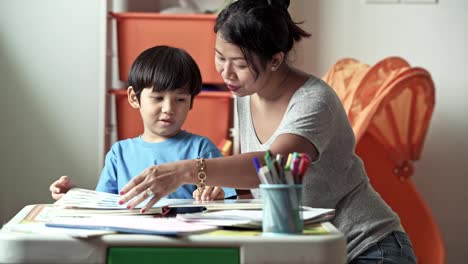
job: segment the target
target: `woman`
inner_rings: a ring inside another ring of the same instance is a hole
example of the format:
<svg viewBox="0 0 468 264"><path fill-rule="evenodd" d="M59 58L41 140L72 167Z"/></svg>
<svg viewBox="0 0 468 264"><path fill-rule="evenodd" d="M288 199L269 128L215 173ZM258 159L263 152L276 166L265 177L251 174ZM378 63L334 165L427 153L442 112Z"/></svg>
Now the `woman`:
<svg viewBox="0 0 468 264"><path fill-rule="evenodd" d="M334 225L345 234L348 242L348 262L353 263L369 263L383 261L390 263L416 263L411 244L401 225L398 217L373 189L369 183L362 161L354 154L355 140L353 132L339 98L327 84L315 77L291 67L287 62L287 56L295 42L310 35L292 21L287 9L289 5L289 0L263 1L254 0L246 1L239 0L231 4L218 15L215 28L216 35L215 56L216 67L230 91L238 98L237 102L241 147L243 154L206 160L188 160L150 167L122 189L122 203L135 198L130 204L131 208L140 203L150 194L155 195L145 209L151 207L156 201L183 184L189 183L193 184L242 188L257 188L259 183L252 161L253 157L263 158L264 151L268 149L274 154L279 153L285 155L292 152L305 152L313 158L312 169L308 171L303 180L304 186L303 197L305 206L336 208L336 216L333 221ZM200 196L201 200L209 191L209 187Z"/></svg>

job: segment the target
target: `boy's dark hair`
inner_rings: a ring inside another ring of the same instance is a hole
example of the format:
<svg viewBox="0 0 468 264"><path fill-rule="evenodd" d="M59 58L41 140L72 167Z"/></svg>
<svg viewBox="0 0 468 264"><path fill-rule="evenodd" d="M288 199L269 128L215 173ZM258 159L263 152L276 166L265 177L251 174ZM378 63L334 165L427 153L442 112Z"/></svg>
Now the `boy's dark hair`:
<svg viewBox="0 0 468 264"><path fill-rule="evenodd" d="M215 33L221 33L224 39L240 48L249 66L258 77L260 71L258 67L254 62L254 55L258 56L261 68L265 69L267 62L272 59L273 55L279 52L284 52L285 56L292 48L295 42L311 35L299 27L297 23L293 22L287 10L290 4L290 0L238 0L221 11L216 20L216 24L214 29Z"/></svg>
<svg viewBox="0 0 468 264"><path fill-rule="evenodd" d="M133 87L139 101L143 89L152 87L152 90L156 92L171 91L181 88L187 88L191 96L190 108L192 106L194 97L200 92L202 85L201 74L198 66L192 57L187 52L182 49L162 45L150 48L144 51L136 58L131 67L128 79L128 85Z"/></svg>

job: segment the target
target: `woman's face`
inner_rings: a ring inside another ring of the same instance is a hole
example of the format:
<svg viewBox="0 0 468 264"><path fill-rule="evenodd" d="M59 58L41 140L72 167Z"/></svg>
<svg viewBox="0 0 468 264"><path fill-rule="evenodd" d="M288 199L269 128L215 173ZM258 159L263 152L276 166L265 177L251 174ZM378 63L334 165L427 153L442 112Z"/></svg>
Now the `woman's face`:
<svg viewBox="0 0 468 264"><path fill-rule="evenodd" d="M255 77L255 73L250 69L246 60L240 48L234 44L230 43L223 39L221 34L218 32L216 36L215 53L215 64L217 72L220 74L228 88L232 93L238 96L242 96L251 95L258 92L261 88L265 87L268 76L265 71L260 71L257 80ZM254 63L258 63L258 59L256 57Z"/></svg>

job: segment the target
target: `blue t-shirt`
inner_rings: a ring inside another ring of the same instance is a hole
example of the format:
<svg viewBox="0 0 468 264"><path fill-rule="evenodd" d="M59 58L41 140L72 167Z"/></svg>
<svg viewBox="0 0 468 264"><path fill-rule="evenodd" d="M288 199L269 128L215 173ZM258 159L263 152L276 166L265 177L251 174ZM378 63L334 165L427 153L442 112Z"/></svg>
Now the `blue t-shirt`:
<svg viewBox="0 0 468 264"><path fill-rule="evenodd" d="M194 159L198 157L207 158L221 157L221 154L217 147L206 137L195 135L185 131L181 131L177 135L162 142L154 143L149 143L144 141L139 137L124 140L114 143L105 158L105 164L95 191L118 194L121 189L133 178L140 174L144 170L153 165L167 163L181 160ZM181 186L174 192L165 197L181 199L193 198L192 193L196 189L196 185L187 184ZM225 198L235 198L237 194L234 188L223 188L225 194Z"/></svg>

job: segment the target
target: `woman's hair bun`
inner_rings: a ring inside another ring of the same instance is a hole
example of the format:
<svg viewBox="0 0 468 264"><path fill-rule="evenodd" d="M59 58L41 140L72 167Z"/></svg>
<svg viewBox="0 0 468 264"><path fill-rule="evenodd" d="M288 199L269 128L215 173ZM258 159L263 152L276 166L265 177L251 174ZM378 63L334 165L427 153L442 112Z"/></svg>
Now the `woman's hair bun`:
<svg viewBox="0 0 468 264"><path fill-rule="evenodd" d="M238 0L249 4L252 5L259 5L257 6L263 5L267 5L278 8L285 9L287 10L290 4L290 0Z"/></svg>

